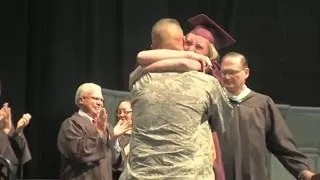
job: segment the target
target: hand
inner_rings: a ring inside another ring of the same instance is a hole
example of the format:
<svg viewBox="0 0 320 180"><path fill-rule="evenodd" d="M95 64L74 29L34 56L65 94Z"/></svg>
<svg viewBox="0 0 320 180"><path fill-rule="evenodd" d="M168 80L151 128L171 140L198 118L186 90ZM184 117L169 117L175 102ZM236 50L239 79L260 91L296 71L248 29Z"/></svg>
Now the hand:
<svg viewBox="0 0 320 180"><path fill-rule="evenodd" d="M114 126L113 132L114 130L113 134L114 138L117 138L122 135L129 130L131 130L132 126L132 122L130 121L125 121L119 120L115 127Z"/></svg>
<svg viewBox="0 0 320 180"><path fill-rule="evenodd" d="M103 132L105 132L108 124L107 113L106 109L104 108L103 107L100 111L97 123L97 129Z"/></svg>
<svg viewBox="0 0 320 180"><path fill-rule="evenodd" d="M3 130L6 134L10 134L9 133L12 127L11 114L11 109L8 104L9 103L5 103L1 109L0 112L0 121L3 121L4 126Z"/></svg>
<svg viewBox="0 0 320 180"><path fill-rule="evenodd" d="M215 71L213 66L208 66L207 68L206 66L205 73L207 74L214 75L214 73Z"/></svg>
<svg viewBox="0 0 320 180"><path fill-rule="evenodd" d="M201 64L202 69L201 67L202 72L205 72L207 68L211 68L212 66L212 64L209 58L207 57L203 57L203 58L198 60Z"/></svg>
<svg viewBox="0 0 320 180"><path fill-rule="evenodd" d="M188 51L189 53L189 57L187 58L193 59L200 62L202 66L202 71L205 72L205 70L208 66L211 67L212 65L212 64L209 58L208 57L201 54L190 51Z"/></svg>
<svg viewBox="0 0 320 180"><path fill-rule="evenodd" d="M314 173L312 173L312 172L308 170L304 170L303 172L302 170L302 174L303 180L311 180L312 176L316 174Z"/></svg>
<svg viewBox="0 0 320 180"><path fill-rule="evenodd" d="M26 113L26 115L25 113L19 121L18 120L16 131L19 136L22 135L22 132L25 127L30 123L31 118L32 118L30 114Z"/></svg>
<svg viewBox="0 0 320 180"><path fill-rule="evenodd" d="M3 111L1 107L0 112L0 122L1 122L5 119L6 113L5 115L4 109Z"/></svg>

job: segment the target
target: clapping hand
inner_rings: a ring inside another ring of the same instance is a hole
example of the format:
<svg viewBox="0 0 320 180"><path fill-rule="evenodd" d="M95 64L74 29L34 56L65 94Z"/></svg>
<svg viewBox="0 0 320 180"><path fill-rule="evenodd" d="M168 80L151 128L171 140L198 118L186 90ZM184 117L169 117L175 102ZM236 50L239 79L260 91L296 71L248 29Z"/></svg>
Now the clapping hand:
<svg viewBox="0 0 320 180"><path fill-rule="evenodd" d="M132 122L131 121L127 121L119 120L115 127L114 128L113 132L114 136L114 138L116 138L122 135L128 131L131 130L132 126Z"/></svg>
<svg viewBox="0 0 320 180"><path fill-rule="evenodd" d="M5 103L1 109L0 110L0 120L4 125L3 130L6 134L10 134L9 133L12 127L11 116L11 109L8 104L9 103Z"/></svg>
<svg viewBox="0 0 320 180"><path fill-rule="evenodd" d="M108 118L106 109L104 108L103 107L100 111L97 123L97 130L101 132L105 132L108 125L108 121L107 117Z"/></svg>
<svg viewBox="0 0 320 180"><path fill-rule="evenodd" d="M27 113L23 115L22 118L18 121L16 131L18 135L21 135L23 130L30 122L31 118L32 118L30 114Z"/></svg>

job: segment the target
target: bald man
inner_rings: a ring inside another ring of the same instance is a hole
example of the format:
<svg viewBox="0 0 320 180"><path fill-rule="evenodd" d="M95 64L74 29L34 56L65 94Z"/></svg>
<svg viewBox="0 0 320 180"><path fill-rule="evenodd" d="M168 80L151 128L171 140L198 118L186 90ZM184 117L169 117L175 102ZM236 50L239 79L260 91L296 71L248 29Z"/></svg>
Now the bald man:
<svg viewBox="0 0 320 180"><path fill-rule="evenodd" d="M230 104L216 78L197 71L191 71L182 73L177 72L155 73L148 73L144 75L133 84L131 92L132 100L133 118L135 122L133 126L129 158L126 169L121 178L122 179L182 179L186 180L203 179L214 179L214 173L212 169L212 137L208 121L209 117L213 117L219 122L223 122L223 119L230 119L232 112ZM183 32L178 22L173 19L161 19L154 26L151 33L152 39L152 47L161 49L170 48L174 50L179 50L175 53L186 53L183 49ZM198 57L204 58L204 56L194 53Z"/></svg>
<svg viewBox="0 0 320 180"><path fill-rule="evenodd" d="M292 135L281 113L278 109L273 101L269 96L261 94L252 90L246 86L246 81L249 76L250 72L247 60L245 56L236 52L230 52L222 57L221 68L222 78L229 97L234 108L234 118L229 128L225 133L221 135L221 147L226 173L227 180L270 180L270 174L269 170L270 162L268 162L268 152L273 153L281 163L296 179L309 180L313 174L310 170L309 162L306 156L300 152L295 143Z"/></svg>

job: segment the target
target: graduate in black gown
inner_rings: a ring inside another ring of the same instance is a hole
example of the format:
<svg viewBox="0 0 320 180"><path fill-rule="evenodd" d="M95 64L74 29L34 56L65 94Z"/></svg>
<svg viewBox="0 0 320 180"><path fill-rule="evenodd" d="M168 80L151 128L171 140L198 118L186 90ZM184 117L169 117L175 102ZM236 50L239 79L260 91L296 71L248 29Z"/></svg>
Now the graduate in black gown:
<svg viewBox="0 0 320 180"><path fill-rule="evenodd" d="M234 118L227 132L219 136L220 140L227 180L270 180L268 156L268 152L273 153L282 164L295 178L310 179L313 173L311 172L308 163L307 157L299 151L294 141L291 133L287 125L280 112L273 101L270 97L250 90L245 84L246 80L249 75L249 70L247 62L244 56L238 53L232 52L227 54L222 58L221 67L222 78L229 97L234 107Z"/></svg>

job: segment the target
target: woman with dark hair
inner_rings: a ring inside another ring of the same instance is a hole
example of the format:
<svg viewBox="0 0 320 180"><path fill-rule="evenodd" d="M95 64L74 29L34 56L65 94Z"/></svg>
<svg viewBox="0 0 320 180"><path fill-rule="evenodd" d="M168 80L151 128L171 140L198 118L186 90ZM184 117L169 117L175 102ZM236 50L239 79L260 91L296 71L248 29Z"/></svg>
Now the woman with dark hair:
<svg viewBox="0 0 320 180"><path fill-rule="evenodd" d="M129 99L123 99L125 100L121 100L115 113L116 117L117 123L113 129L122 128L124 133L117 138L117 142L120 149L120 156L121 156L118 161L114 167L114 179L118 179L125 166L126 161L128 153L129 153L129 148L131 135L132 119L132 114L131 103Z"/></svg>
<svg viewBox="0 0 320 180"><path fill-rule="evenodd" d="M119 104L116 116L117 116L117 124L116 126L130 125L125 131L123 135L119 137L118 138L121 149L122 147L126 156L127 156L128 152L128 147L131 135L132 121L132 113L131 104L130 100L124 100L119 103Z"/></svg>

